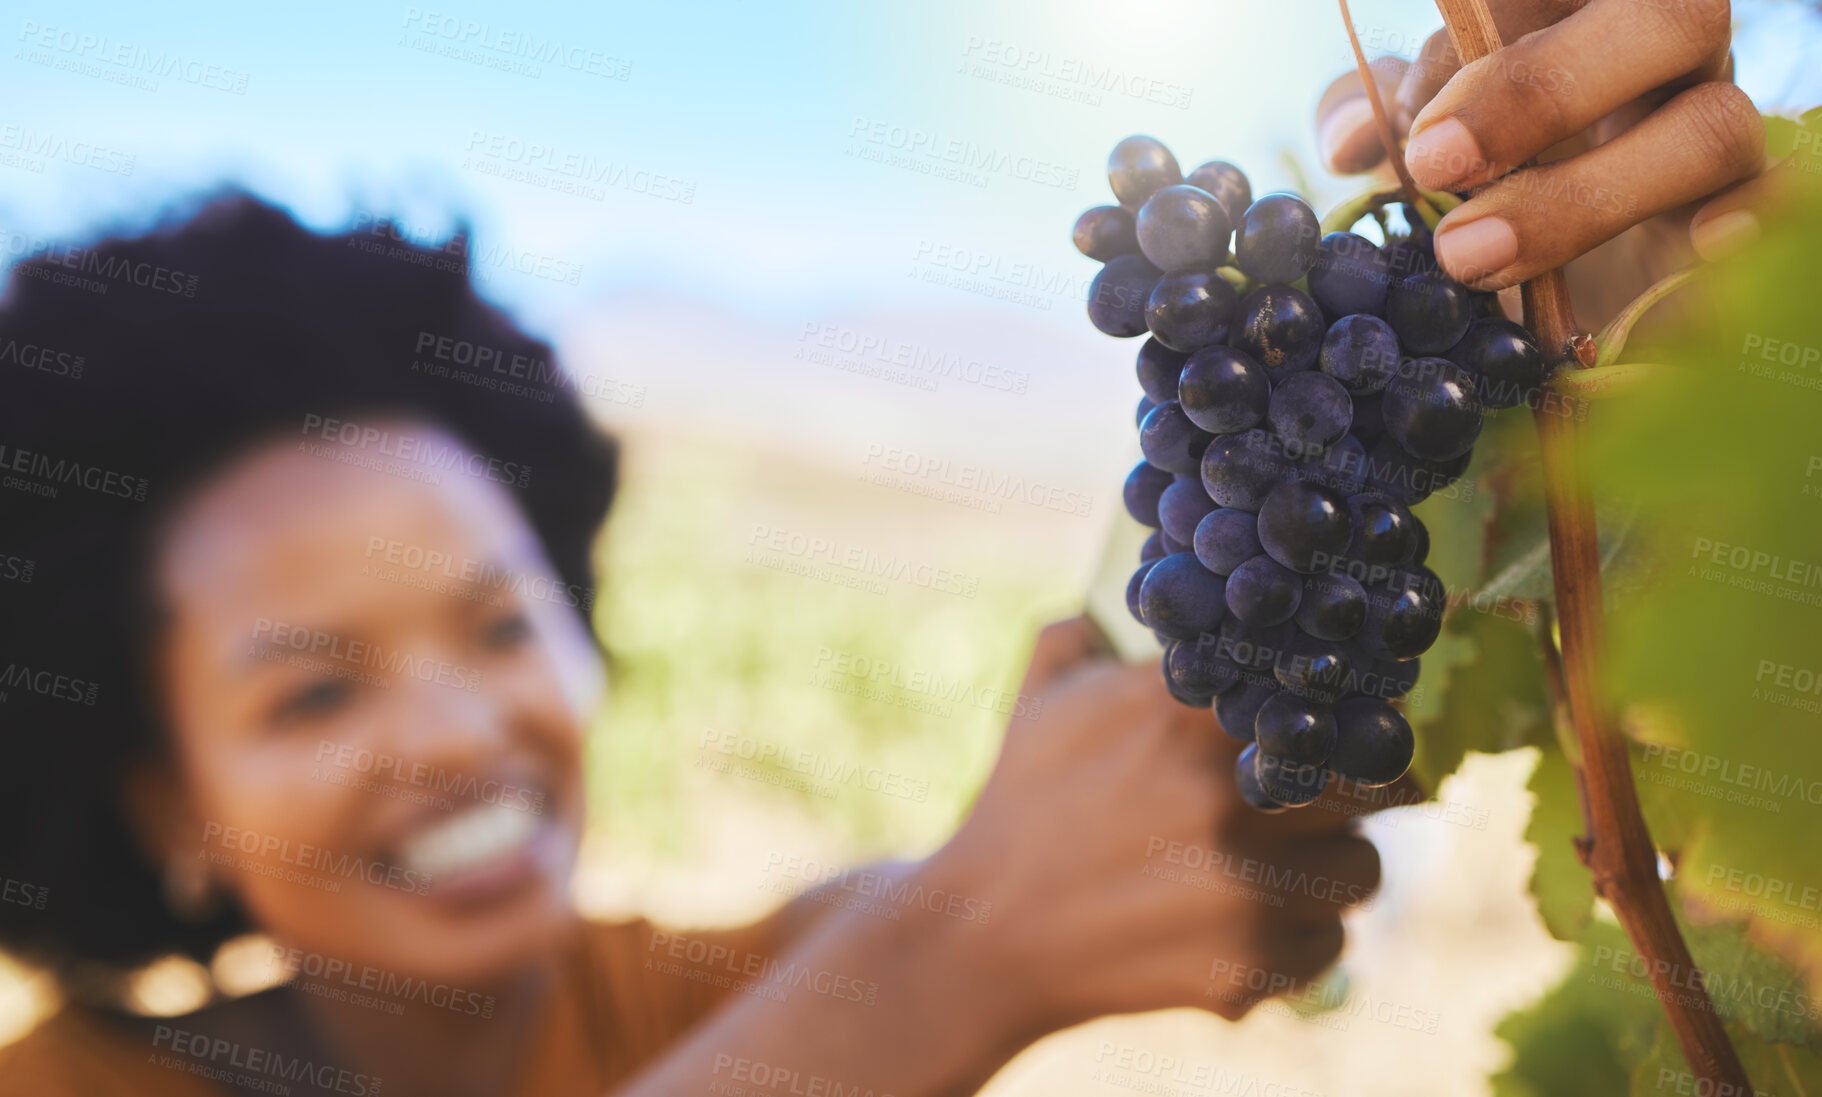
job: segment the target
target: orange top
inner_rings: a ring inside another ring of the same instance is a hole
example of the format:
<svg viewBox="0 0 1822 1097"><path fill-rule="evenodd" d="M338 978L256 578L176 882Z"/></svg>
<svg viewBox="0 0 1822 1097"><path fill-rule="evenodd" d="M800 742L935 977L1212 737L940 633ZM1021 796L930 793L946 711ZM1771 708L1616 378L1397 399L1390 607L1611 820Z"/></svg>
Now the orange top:
<svg viewBox="0 0 1822 1097"><path fill-rule="evenodd" d="M548 1000L537 1044L513 1092L516 1097L599 1097L624 1081L737 988L763 994L767 989L758 970L775 948L782 929L776 917L749 927L666 936L648 922L586 923L564 977ZM170 1039L150 1043L142 1031L115 1023L89 1010L72 1006L59 1011L15 1044L0 1049L0 1095L11 1097L85 1097L128 1093L137 1097L216 1097L243 1092L332 1093L379 1097L383 1086L354 1070L278 1055L196 1033L175 1050ZM149 1023L184 1032L184 1018Z"/></svg>

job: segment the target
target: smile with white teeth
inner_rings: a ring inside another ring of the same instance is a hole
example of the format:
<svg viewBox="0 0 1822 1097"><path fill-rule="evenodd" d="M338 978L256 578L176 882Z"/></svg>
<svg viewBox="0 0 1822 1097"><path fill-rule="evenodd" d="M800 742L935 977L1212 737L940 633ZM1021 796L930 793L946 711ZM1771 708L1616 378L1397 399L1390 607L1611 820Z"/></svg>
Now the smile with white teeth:
<svg viewBox="0 0 1822 1097"><path fill-rule="evenodd" d="M477 869L517 852L526 844L538 829L538 823L529 813L499 804L486 804L461 812L446 820L420 830L401 844L398 860L402 868L427 875L434 881Z"/></svg>

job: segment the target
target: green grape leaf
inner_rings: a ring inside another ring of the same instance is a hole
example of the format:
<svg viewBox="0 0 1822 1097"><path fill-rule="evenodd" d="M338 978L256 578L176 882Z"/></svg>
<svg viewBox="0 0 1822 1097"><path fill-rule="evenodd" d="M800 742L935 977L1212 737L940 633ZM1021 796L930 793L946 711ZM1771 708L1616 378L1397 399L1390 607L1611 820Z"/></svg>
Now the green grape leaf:
<svg viewBox="0 0 1822 1097"><path fill-rule="evenodd" d="M1622 961L1628 946L1623 930L1609 921L1591 921L1578 946L1575 959L1563 981L1530 1008L1506 1016L1495 1033L1513 1047L1513 1064L1491 1078L1496 1097L1606 1097L1626 1091L1635 1067L1648 1053L1660 1012L1649 992L1637 992L1643 981L1632 978Z"/></svg>
<svg viewBox="0 0 1822 1097"><path fill-rule="evenodd" d="M1753 943L1740 922L1684 926L1684 935L1697 966L1703 970L1705 986L1721 1017L1739 1023L1765 1040L1822 1048L1822 1031L1816 1023L1822 1016L1822 1003L1810 996L1799 971Z"/></svg>
<svg viewBox="0 0 1822 1097"><path fill-rule="evenodd" d="M1800 123L1791 119L1773 115L1764 115L1763 119L1767 154L1771 159L1780 160L1792 154L1795 149L1795 142Z"/></svg>
<svg viewBox="0 0 1822 1097"><path fill-rule="evenodd" d="M1580 796L1573 767L1566 756L1552 745L1545 745L1528 785L1536 800L1524 836L1539 852L1529 884L1541 917L1551 934L1563 941L1576 941L1587 928L1595 899L1591 873L1578 859L1573 842L1585 832Z"/></svg>
<svg viewBox="0 0 1822 1097"><path fill-rule="evenodd" d="M1483 612L1465 603L1450 614L1438 643L1423 658L1422 676L1407 709L1418 743L1414 769L1430 789L1458 767L1468 750L1495 754L1528 745L1554 745L1549 700L1534 630L1536 607L1518 603L1502 603L1500 609ZM1433 682L1433 667L1439 663L1450 668L1440 688ZM1528 623L1522 615L1534 615Z"/></svg>
<svg viewBox="0 0 1822 1097"><path fill-rule="evenodd" d="M1615 595L1640 588L1652 560L1633 544L1632 533L1637 516L1628 508L1609 506L1597 508L1597 530L1600 548L1604 598L1610 601ZM1547 528L1543 528L1541 512L1534 538L1480 589L1480 598L1551 599L1555 596Z"/></svg>
<svg viewBox="0 0 1822 1097"><path fill-rule="evenodd" d="M1742 1025L1728 1024L1727 1029L1752 1088L1750 1093L1738 1097L1805 1097L1822 1092L1822 1059L1808 1050L1758 1038ZM1661 1021L1649 1052L1633 1069L1630 1097L1688 1097L1699 1092L1712 1093L1714 1088L1694 1077L1668 1023Z"/></svg>

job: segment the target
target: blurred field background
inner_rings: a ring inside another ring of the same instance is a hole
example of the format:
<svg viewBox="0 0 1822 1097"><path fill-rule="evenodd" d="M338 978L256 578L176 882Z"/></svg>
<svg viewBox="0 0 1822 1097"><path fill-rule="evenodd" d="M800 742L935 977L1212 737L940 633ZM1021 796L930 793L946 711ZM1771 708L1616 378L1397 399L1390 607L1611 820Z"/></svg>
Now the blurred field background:
<svg viewBox="0 0 1822 1097"><path fill-rule="evenodd" d="M1132 344L1099 337L1080 314L1091 264L1070 249L1067 230L1080 209L1108 200L1099 173L1109 147L1128 132L1154 132L1191 164L1219 155L1245 165L1258 192L1308 184L1319 208L1348 188L1308 174L1316 96L1352 59L1331 5L1150 0L1135 5L986 3L827 7L475 5L461 15L601 49L629 62L624 82L553 71L529 79L437 55L416 11L329 0L308 12L200 4L190 22L120 2L45 6L0 24L12 36L45 24L181 52L247 75L244 96L170 82L147 93L60 68L23 47L0 62L0 224L11 263L29 240L83 240L98 225L142 225L170 201L232 179L334 232L392 217L420 244L471 224L477 252L503 245L542 274L490 267L482 289L555 344L570 369L605 382L593 407L627 445L623 494L602 543L596 623L613 653L612 693L591 745L592 825L577 895L589 912L693 925L740 923L782 902L766 866L778 856L845 864L928 853L950 834L991 765L1005 721L998 712L842 672L865 661L982 691L1015 689L1036 627L1080 608L1134 459ZM1107 1020L1048 1039L1008 1066L989 1092L1053 1097L1484 1094L1507 1054L1492 1026L1564 977L1570 951L1547 936L1526 891L1529 751L1471 759L1432 803L1371 821L1386 869L1382 897L1352 919L1349 949L1323 1011L1269 1005L1235 1026L1189 1012ZM1807 107L1822 97L1813 5L1756 0L1735 5L1738 78L1764 110ZM874 121L1081 171L1079 185L1051 187L1003 174L967 185L870 159L852 136ZM689 203L617 189L592 202L473 165L492 138L536 142L690 183ZM1194 92L1185 110L1117 94L1091 104L970 68L996 46L1112 66ZM774 529L967 577L972 597L889 579L866 590L749 561ZM1018 393L952 376L910 385L867 375L853 338L1025 377ZM1353 4L1367 50L1410 55L1439 20L1425 0ZM796 773L788 767L724 772L723 742L891 773L912 796ZM1088 502L1085 515L947 487L964 467L1041 483ZM0 1042L17 1037L47 1002L45 987L0 960ZM166 968L141 984L142 1005L176 1011L195 998L198 972ZM111 169L31 152L43 139L114 150ZM900 453L947 471L907 475Z"/></svg>

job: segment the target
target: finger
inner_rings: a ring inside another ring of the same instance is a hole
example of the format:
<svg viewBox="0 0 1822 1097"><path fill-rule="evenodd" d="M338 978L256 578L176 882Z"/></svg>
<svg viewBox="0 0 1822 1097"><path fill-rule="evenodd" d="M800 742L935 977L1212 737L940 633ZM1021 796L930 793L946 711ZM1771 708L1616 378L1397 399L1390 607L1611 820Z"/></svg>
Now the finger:
<svg viewBox="0 0 1822 1097"><path fill-rule="evenodd" d="M1733 254L1761 236L1763 217L1793 202L1801 186L1800 169L1794 157L1785 160L1716 196L1699 209L1690 222L1691 244L1702 259L1712 262Z"/></svg>
<svg viewBox="0 0 1822 1097"><path fill-rule="evenodd" d="M1323 164L1332 173L1342 175L1356 174L1370 170L1385 158L1385 150L1358 71L1351 71L1337 78L1319 100L1316 115L1318 145ZM1376 59L1369 66L1380 89L1381 100L1389 109L1409 67L1403 59L1394 56Z"/></svg>
<svg viewBox="0 0 1822 1097"><path fill-rule="evenodd" d="M1323 922L1308 925L1273 923L1248 956L1238 959L1225 955L1217 956L1208 967L1206 985L1192 1004L1237 1021L1263 1000L1295 991L1329 969L1340 956L1345 942L1345 930L1333 915Z"/></svg>
<svg viewBox="0 0 1822 1097"><path fill-rule="evenodd" d="M1372 842L1353 834L1321 840L1310 840L1284 845L1263 860L1272 868L1267 878L1274 886L1281 917L1299 922L1336 917L1341 911L1367 902L1382 882L1380 855Z"/></svg>
<svg viewBox="0 0 1822 1097"><path fill-rule="evenodd" d="M1442 219L1435 238L1436 258L1451 276L1478 290L1499 289L1565 263L1644 220L1700 198L1756 172L1763 161L1763 125L1752 101L1732 85L1713 81L1685 91L1638 126L1613 141L1580 156L1520 172L1494 184Z"/></svg>
<svg viewBox="0 0 1822 1097"><path fill-rule="evenodd" d="M1460 69L1460 58L1445 27L1432 34L1421 49L1417 58L1408 68L1395 96L1394 125L1401 137L1408 134L1412 121Z"/></svg>
<svg viewBox="0 0 1822 1097"><path fill-rule="evenodd" d="M1465 66L1417 115L1406 151L1406 165L1420 185L1436 189L1462 189L1495 178L1590 125L1622 105L1679 78L1724 65L1729 32L1727 0L1681 0L1668 4L1640 4L1632 0L1598 0L1567 18ZM1615 50L1615 42L1651 42L1655 48Z"/></svg>
<svg viewBox="0 0 1822 1097"><path fill-rule="evenodd" d="M1401 137L1409 133L1414 118L1448 83L1461 68L1461 58L1447 29L1443 28L1431 35L1406 73L1397 95L1394 126ZM1583 6L1587 0L1501 0L1490 5L1501 40L1509 43L1557 22Z"/></svg>
<svg viewBox="0 0 1822 1097"><path fill-rule="evenodd" d="M1091 659L1107 655L1110 650L1104 633L1085 617L1080 616L1048 624L1039 632L1020 692L1028 696L1039 691L1068 669Z"/></svg>
<svg viewBox="0 0 1822 1097"><path fill-rule="evenodd" d="M1266 992L1261 997L1274 996L1308 983L1323 973L1339 959L1345 943L1345 932L1338 919L1332 917L1311 925L1286 925L1268 936L1261 949L1264 968L1278 977L1266 980Z"/></svg>

